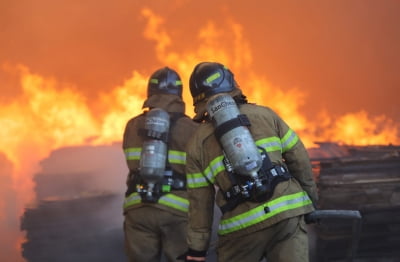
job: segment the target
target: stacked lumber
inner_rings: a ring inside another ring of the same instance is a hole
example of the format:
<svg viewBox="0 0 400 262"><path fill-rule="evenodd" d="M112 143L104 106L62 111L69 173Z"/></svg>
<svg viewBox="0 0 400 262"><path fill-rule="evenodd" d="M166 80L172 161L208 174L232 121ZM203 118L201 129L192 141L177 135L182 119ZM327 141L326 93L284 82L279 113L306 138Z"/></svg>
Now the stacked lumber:
<svg viewBox="0 0 400 262"><path fill-rule="evenodd" d="M23 246L23 255L29 262L42 261L125 261L123 246L122 213L122 206L126 169L118 147L69 148L56 151L47 159L42 162L43 171L35 175L36 193L39 200L38 206L26 209L22 221L21 229L26 230L26 240ZM318 205L319 209L359 210L363 216L359 242L353 242L353 220L325 219L318 224L309 226L310 232L312 262L337 262L353 260L355 262L396 262L400 260L400 147L384 146L351 147L330 143L321 143L319 148L309 150L315 173L320 199ZM217 237L213 237L210 262L215 261L215 243ZM96 155L97 162L89 163L81 155ZM214 220L214 230L218 221Z"/></svg>
<svg viewBox="0 0 400 262"><path fill-rule="evenodd" d="M38 204L32 207L26 208L21 220L21 230L26 231L26 239L22 246L23 257L30 262L41 262L46 261L59 262L102 261L106 262L113 261L125 261L122 206L123 202L127 169L120 145L113 145L109 146L87 146L63 148L52 152L49 157L41 161L41 172L34 175L36 197Z"/></svg>
<svg viewBox="0 0 400 262"><path fill-rule="evenodd" d="M24 213L21 224L21 229L26 231L26 241L22 244L23 256L30 262L38 262L49 261L60 262L83 261L101 261L105 262L114 261L125 261L122 227L122 222L118 215L122 212L115 207L121 207L121 200L119 195L108 194L110 195L101 195L72 199L41 201L37 207L33 208L27 208Z"/></svg>
<svg viewBox="0 0 400 262"><path fill-rule="evenodd" d="M358 147L342 146L343 150L347 152L345 157L336 157L330 158L325 155L325 159L318 159L318 165L317 183L320 198L318 205L318 209L360 210L362 217L361 232L358 243L353 243L353 221L338 219L322 220L319 225L315 226L316 241L315 246L316 261L349 261L353 255L353 261L380 261L384 262L395 261L400 261L400 154L400 147L390 146L376 146ZM352 250L358 251L353 254ZM327 144L324 149L327 150Z"/></svg>

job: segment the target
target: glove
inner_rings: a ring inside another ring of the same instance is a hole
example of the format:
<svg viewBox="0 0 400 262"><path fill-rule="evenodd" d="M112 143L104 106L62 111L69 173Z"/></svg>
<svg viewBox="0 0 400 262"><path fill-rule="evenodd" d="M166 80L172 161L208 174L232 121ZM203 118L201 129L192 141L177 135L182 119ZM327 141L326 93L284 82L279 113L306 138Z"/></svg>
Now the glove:
<svg viewBox="0 0 400 262"><path fill-rule="evenodd" d="M197 251L189 248L185 253L177 257L177 260L182 260L186 262L192 262L201 261L205 261L205 256L206 258L207 251Z"/></svg>
<svg viewBox="0 0 400 262"><path fill-rule="evenodd" d="M315 219L313 218L312 213L308 213L304 215L304 219L306 224L311 224L316 223Z"/></svg>
<svg viewBox="0 0 400 262"><path fill-rule="evenodd" d="M304 219L306 224L315 224L313 223L319 224L319 222L320 222L318 217L314 215L316 214L316 212L314 212L318 210L317 206L315 202L313 202L314 211L311 212L304 215Z"/></svg>

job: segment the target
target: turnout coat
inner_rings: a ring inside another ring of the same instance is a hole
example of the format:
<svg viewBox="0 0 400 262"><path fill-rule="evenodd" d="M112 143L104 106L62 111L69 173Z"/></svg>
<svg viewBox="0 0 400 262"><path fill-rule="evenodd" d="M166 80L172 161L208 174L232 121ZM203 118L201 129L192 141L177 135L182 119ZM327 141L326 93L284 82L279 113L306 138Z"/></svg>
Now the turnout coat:
<svg viewBox="0 0 400 262"><path fill-rule="evenodd" d="M249 128L256 145L265 149L273 164L283 165L287 167L292 176L292 178L277 185L271 198L264 202L253 202L247 201L240 204L234 209L223 214L221 218L218 230L218 235L229 235L237 237L271 226L285 219L305 214L314 210L313 203L317 201L317 194L316 185L313 179L312 169L308 154L304 145L295 132L270 108L253 104L243 104L239 106L241 114L246 114L251 124ZM214 200L220 208L225 205L226 201L221 191L225 192L229 190L232 185L222 161L224 156L222 149L214 134L214 127L209 120L200 125L187 147L187 163L186 168L188 188L188 195L190 203L189 210L188 243L190 248L196 250L207 250L210 242L213 219Z"/></svg>

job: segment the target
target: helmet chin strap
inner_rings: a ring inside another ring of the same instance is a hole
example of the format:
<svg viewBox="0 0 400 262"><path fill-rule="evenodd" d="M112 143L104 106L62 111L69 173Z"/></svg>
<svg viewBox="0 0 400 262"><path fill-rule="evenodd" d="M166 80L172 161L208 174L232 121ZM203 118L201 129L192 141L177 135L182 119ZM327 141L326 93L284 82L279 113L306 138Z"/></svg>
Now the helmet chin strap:
<svg viewBox="0 0 400 262"><path fill-rule="evenodd" d="M234 101L238 104L244 104L248 103L247 97L245 95L241 94L233 97Z"/></svg>

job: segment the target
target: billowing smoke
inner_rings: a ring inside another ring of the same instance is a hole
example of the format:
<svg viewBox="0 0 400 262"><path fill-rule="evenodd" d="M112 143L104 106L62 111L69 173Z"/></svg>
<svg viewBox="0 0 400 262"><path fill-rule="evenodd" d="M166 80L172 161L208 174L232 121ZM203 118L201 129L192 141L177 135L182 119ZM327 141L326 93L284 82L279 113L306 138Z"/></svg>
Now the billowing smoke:
<svg viewBox="0 0 400 262"><path fill-rule="evenodd" d="M124 194L126 188L125 183L128 171L125 162L121 144L119 143L108 146L90 146L68 147L53 151L50 155L40 163L41 170L34 175L36 201L26 208L22 217L21 229L25 232L26 236L22 246L22 255L28 261L117 261L123 261L124 257L123 242L123 220L122 209Z"/></svg>
<svg viewBox="0 0 400 262"><path fill-rule="evenodd" d="M0 241L0 261L20 261L21 257L20 257L18 244L23 240L23 233L19 229L20 225L17 201L18 196L15 191L12 179L13 167L12 163L0 152L0 227L1 234Z"/></svg>

